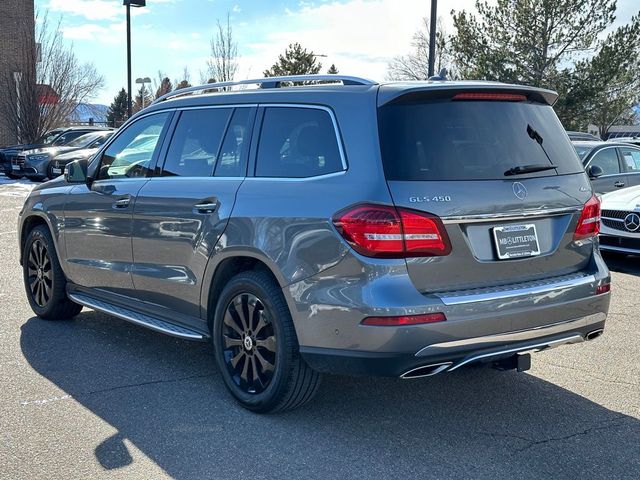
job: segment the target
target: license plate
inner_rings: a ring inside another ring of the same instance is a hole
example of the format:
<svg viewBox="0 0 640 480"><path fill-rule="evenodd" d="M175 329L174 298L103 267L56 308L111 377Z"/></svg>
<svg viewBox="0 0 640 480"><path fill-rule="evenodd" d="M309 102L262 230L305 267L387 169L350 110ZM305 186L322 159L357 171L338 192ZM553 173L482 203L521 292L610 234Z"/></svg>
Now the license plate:
<svg viewBox="0 0 640 480"><path fill-rule="evenodd" d="M533 256L540 254L538 239L535 224L527 224L525 225L514 225L495 227L493 229L493 234L499 259L509 259Z"/></svg>
<svg viewBox="0 0 640 480"><path fill-rule="evenodd" d="M20 166L18 165L12 165L12 170L20 170Z"/></svg>
<svg viewBox="0 0 640 480"><path fill-rule="evenodd" d="M59 168L54 168L56 167L52 168L52 172L53 174L57 174L58 175L62 173L61 169Z"/></svg>

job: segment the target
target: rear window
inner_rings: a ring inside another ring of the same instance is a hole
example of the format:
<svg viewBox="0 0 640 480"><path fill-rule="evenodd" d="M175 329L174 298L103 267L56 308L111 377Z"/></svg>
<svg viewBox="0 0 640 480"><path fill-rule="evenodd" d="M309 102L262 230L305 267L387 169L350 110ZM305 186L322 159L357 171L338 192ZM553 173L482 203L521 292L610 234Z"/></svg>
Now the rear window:
<svg viewBox="0 0 640 480"><path fill-rule="evenodd" d="M498 179L578 173L584 171L576 153L552 108L547 105L522 102L460 101L438 100L433 102L389 104L380 108L379 113L380 139L385 173L388 180L471 180ZM558 169L505 177L505 172L513 168L531 165L552 165Z"/></svg>

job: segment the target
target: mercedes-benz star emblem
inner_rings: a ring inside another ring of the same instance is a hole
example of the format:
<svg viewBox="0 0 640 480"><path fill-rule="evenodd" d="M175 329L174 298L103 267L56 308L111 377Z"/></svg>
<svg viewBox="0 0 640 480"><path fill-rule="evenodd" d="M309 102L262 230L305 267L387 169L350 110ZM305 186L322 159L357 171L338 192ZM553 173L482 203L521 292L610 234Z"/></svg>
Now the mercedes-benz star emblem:
<svg viewBox="0 0 640 480"><path fill-rule="evenodd" d="M630 213L625 217L624 221L624 225L627 230L631 232L633 232L637 231L640 227L640 215L636 213Z"/></svg>
<svg viewBox="0 0 640 480"><path fill-rule="evenodd" d="M512 186L513 192L516 197L521 200L523 200L527 197L528 193L526 188L522 183L518 182L514 182Z"/></svg>

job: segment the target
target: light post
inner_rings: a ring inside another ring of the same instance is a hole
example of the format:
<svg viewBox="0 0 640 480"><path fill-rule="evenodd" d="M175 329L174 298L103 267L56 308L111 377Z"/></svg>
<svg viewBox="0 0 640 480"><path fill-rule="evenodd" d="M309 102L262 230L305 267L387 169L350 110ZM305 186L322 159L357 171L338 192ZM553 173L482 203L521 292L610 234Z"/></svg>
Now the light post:
<svg viewBox="0 0 640 480"><path fill-rule="evenodd" d="M151 81L152 80L148 77L143 77L145 78L137 78L135 82L142 85L141 90L141 106L143 110L145 107L145 84L149 83L150 85Z"/></svg>
<svg viewBox="0 0 640 480"><path fill-rule="evenodd" d="M131 62L131 33L130 10L131 7L142 7L146 6L146 0L123 0L123 5L126 6L126 19L127 41L127 78L128 92L127 107L128 117L130 118L132 114L132 99Z"/></svg>
<svg viewBox="0 0 640 480"><path fill-rule="evenodd" d="M437 0L431 0L430 32L429 47L428 70L428 78L434 75L435 60L435 56L437 20Z"/></svg>

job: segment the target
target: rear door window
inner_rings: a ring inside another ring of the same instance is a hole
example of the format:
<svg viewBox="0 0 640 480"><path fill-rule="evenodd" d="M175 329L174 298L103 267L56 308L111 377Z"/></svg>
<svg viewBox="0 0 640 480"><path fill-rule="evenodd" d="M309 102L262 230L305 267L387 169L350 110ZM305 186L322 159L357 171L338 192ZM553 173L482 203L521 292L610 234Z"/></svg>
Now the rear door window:
<svg viewBox="0 0 640 480"><path fill-rule="evenodd" d="M255 176L262 177L306 178L338 172L344 170L335 130L331 116L326 110L314 108L284 107L266 107L264 114L257 155Z"/></svg>
<svg viewBox="0 0 640 480"><path fill-rule="evenodd" d="M249 147L249 143L250 127L249 122L252 117L250 108L236 108L236 109L227 129L214 174L217 177L244 177L246 173L247 151Z"/></svg>
<svg viewBox="0 0 640 480"><path fill-rule="evenodd" d="M617 153L615 147L609 147L597 152L589 163L589 167L594 166L599 166L603 171L603 175L609 175L620 174L621 172L620 166Z"/></svg>
<svg viewBox="0 0 640 480"><path fill-rule="evenodd" d="M575 150L569 141L560 122L550 106L531 102L491 101L456 101L445 99L430 101L412 101L408 103L395 103L383 106L379 110L380 139L385 173L388 180L477 180L515 178L504 175L510 169L532 165L547 166L553 165L558 168L531 173L525 176L543 176L579 173L584 171Z"/></svg>
<svg viewBox="0 0 640 480"><path fill-rule="evenodd" d="M207 177L212 175L216 164L218 152L232 109L227 108L204 109L186 110L182 112L172 137L171 143L168 150L162 174L164 176Z"/></svg>
<svg viewBox="0 0 640 480"><path fill-rule="evenodd" d="M621 147L620 150L627 172L640 172L640 149L629 148L627 147Z"/></svg>

